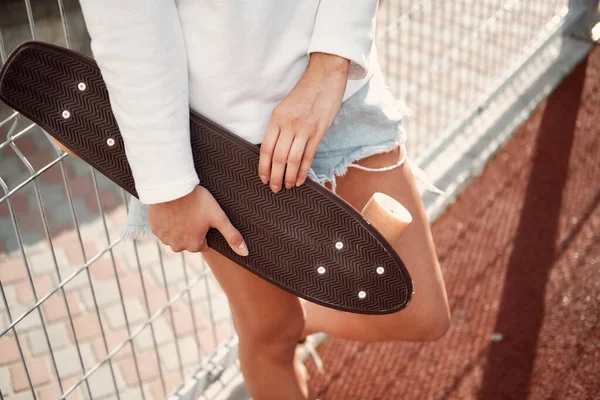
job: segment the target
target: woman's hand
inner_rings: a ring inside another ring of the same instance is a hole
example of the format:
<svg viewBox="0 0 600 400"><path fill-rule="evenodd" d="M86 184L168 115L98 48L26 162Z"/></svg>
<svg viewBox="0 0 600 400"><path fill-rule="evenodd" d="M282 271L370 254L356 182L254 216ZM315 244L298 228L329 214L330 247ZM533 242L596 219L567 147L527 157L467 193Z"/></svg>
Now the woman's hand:
<svg viewBox="0 0 600 400"><path fill-rule="evenodd" d="M320 53L312 53L306 72L292 90L273 111L260 151L259 175L263 183L270 183L271 188L276 194L284 184L288 189L302 184L306 179L318 145L337 116L341 106L348 76L349 60L335 55Z"/></svg>
<svg viewBox="0 0 600 400"><path fill-rule="evenodd" d="M174 252L179 252L185 250L192 252L203 252L209 250L205 237L210 227L218 229L235 253L241 256L248 256L248 249L241 234L232 224L213 196L204 187L197 186L191 193L181 198L168 202L150 205L148 207L148 216L152 232L166 245L170 246Z"/></svg>

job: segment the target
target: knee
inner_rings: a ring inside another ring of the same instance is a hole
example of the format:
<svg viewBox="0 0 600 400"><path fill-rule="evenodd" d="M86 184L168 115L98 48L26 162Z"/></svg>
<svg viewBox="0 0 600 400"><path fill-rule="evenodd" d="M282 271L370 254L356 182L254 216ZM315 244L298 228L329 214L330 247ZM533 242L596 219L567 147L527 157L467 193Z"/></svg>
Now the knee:
<svg viewBox="0 0 600 400"><path fill-rule="evenodd" d="M273 310L266 314L245 315L243 318L235 318L240 344L246 346L255 350L255 354L259 353L265 356L269 357L273 356L277 357L294 351L297 344L301 338L304 328L305 321L303 309L300 305L295 306L281 307L277 310Z"/></svg>
<svg viewBox="0 0 600 400"><path fill-rule="evenodd" d="M419 326L418 339L422 341L435 341L443 337L450 328L451 318L448 307L441 307L424 317L420 322Z"/></svg>

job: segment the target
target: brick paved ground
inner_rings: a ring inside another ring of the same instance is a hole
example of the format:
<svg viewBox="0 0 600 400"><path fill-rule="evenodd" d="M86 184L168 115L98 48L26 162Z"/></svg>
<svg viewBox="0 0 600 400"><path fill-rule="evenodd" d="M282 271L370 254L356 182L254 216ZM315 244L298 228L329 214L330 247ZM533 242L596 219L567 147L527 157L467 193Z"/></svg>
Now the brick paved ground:
<svg viewBox="0 0 600 400"><path fill-rule="evenodd" d="M164 270L167 284L164 283L156 243L142 240L138 248L141 262L139 266L132 244L118 244L114 250L115 266L118 275L117 279L108 253L89 266L89 278L85 269L65 286L66 301L60 290L42 303L43 323L36 309L16 325L19 342L37 394L40 398L55 399L59 389L48 345L49 340L63 387L67 388L83 375L80 355L86 372L124 342L128 335L126 320L132 332L167 303L167 289L171 298L186 286L181 256L163 252ZM190 290L191 297L185 296L141 332L133 341L140 377L150 398L163 398L161 372L168 392L180 383L183 376L198 366L203 358L211 354L218 343L230 337L232 330L226 299L210 275ZM0 330L6 329L12 318L18 317L36 303L33 290L20 254L4 254L0 255L0 278L9 306L0 301ZM14 332L10 332L0 338L0 387L5 398L32 398ZM38 300L48 294L58 282L49 246L44 242L25 247ZM74 230L54 236L54 249L63 280L83 265L81 249ZM111 358L115 377L119 391L139 397L137 372L131 346L127 345ZM90 377L90 392L93 398L113 398L115 390L109 366L105 365ZM101 231L90 224L80 228L88 256L95 256L104 244L98 237ZM190 282L202 275L204 268L198 256L186 256L185 265ZM87 399L87 387L74 393ZM206 291L212 293L210 304ZM122 303L117 282L123 297Z"/></svg>
<svg viewBox="0 0 600 400"><path fill-rule="evenodd" d="M598 327L600 313L600 127L600 49L598 45L589 56L524 125L461 195L455 204L433 225L433 232L448 288L453 317L452 327L443 340L430 344L383 343L370 345L334 340L326 343L320 350L327 371L320 376L311 365L312 382L322 399L483 399L600 399L600 331Z"/></svg>

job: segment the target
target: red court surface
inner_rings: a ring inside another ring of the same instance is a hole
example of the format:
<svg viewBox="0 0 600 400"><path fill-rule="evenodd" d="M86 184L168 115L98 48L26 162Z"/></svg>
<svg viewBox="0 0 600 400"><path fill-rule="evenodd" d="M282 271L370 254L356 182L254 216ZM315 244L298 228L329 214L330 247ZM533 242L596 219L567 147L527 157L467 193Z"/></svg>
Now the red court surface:
<svg viewBox="0 0 600 400"><path fill-rule="evenodd" d="M457 201L433 226L434 237L447 284L453 319L451 328L444 338L432 344L392 343L366 344L335 340L325 343L320 350L326 371L319 375L310 361L311 383L321 400L344 399L480 399L600 399L600 144L600 46L596 46L588 57L536 111L460 196Z"/></svg>

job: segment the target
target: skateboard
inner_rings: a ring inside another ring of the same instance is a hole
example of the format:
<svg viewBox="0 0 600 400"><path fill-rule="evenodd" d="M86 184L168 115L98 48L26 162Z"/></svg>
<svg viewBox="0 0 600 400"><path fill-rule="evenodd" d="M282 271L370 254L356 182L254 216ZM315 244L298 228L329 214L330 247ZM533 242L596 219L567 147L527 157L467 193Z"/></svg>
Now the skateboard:
<svg viewBox="0 0 600 400"><path fill-rule="evenodd" d="M210 247L251 272L286 291L312 302L334 309L361 314L385 314L399 311L409 303L413 291L411 278L403 262L391 245L410 221L410 214L392 198L380 193L374 195L361 213L323 186L309 179L301 186L275 194L258 177L259 148L195 112L190 111L191 144L195 166L203 186L209 190L247 242L250 256L242 257L235 254L217 230L210 229L206 238ZM93 59L68 49L36 41L22 43L11 53L0 71L0 100L37 124L68 150L82 159L132 195L137 196L131 170L126 158L123 141L111 109L107 90L100 71Z"/></svg>

